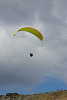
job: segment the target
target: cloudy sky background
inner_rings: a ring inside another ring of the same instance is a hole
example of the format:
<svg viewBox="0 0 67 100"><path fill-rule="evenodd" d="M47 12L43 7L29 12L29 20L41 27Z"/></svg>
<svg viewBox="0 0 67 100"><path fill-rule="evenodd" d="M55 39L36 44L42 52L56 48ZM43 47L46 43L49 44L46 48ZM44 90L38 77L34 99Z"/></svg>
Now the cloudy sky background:
<svg viewBox="0 0 67 100"><path fill-rule="evenodd" d="M67 0L0 0L0 89L1 89L0 93L14 92L27 93L35 93L48 91L57 89L58 88L67 89ZM30 26L39 30L42 34L44 38L43 44L42 42L37 38L31 34L26 32L21 32L17 33L15 37L13 37L13 34L17 28L24 26ZM34 55L31 59L29 56L29 55L31 51Z"/></svg>

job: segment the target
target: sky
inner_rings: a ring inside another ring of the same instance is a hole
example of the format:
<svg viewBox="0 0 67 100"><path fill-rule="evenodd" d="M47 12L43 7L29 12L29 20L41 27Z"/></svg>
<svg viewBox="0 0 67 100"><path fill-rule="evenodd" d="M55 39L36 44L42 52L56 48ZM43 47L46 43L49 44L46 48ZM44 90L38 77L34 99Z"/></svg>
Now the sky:
<svg viewBox="0 0 67 100"><path fill-rule="evenodd" d="M67 90L67 0L0 0L0 94L5 94L9 92L17 92L23 94L41 93L44 92L54 91L58 89L63 89ZM24 27L27 26L32 27L38 30L42 33L44 39L42 43L38 38L31 34L27 32L18 32L15 37L13 35L16 30L20 28L18 27ZM33 57L32 58L30 57L30 53L33 53Z"/></svg>

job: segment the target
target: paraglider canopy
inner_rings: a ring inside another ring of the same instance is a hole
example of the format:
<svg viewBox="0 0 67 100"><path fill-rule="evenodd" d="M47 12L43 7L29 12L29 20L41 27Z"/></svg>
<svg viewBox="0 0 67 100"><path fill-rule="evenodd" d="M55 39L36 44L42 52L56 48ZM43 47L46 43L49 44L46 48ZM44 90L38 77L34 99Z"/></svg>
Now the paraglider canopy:
<svg viewBox="0 0 67 100"><path fill-rule="evenodd" d="M17 32L22 31L26 31L34 35L39 39L40 39L42 43L43 41L43 37L41 33L37 30L33 28L29 27L25 27L18 29L14 34L15 37L16 33Z"/></svg>

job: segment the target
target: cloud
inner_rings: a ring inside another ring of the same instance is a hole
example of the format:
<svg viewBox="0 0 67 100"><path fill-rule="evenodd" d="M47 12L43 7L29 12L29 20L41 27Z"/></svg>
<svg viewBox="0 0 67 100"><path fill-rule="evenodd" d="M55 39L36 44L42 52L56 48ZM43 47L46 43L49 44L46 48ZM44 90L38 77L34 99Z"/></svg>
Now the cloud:
<svg viewBox="0 0 67 100"><path fill-rule="evenodd" d="M26 86L31 86L31 87L35 85L39 82L43 82L44 81L44 77L50 77L60 79L64 81L65 82L67 82L67 71L66 73L67 67L66 69L67 63L67 29L67 25L66 20L67 22L66 13L67 6L66 5L66 1L60 0L57 1L53 0L21 0L17 1L17 0L12 1L6 0L7 1L3 0L1 1L0 2L0 13L1 11L0 18L0 85L11 84L15 83L16 84L20 84ZM33 27L37 29L42 33L44 38L44 42L42 43L34 36L30 34L24 33L26 32L17 33L15 38L14 36L13 38L13 32L18 28L21 26L28 26L28 25ZM34 55L31 59L29 56L30 52L33 52Z"/></svg>

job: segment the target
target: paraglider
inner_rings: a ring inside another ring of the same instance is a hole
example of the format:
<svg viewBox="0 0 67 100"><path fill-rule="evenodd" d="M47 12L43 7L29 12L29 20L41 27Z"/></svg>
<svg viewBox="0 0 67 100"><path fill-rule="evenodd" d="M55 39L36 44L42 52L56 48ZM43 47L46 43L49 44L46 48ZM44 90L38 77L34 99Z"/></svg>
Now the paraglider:
<svg viewBox="0 0 67 100"><path fill-rule="evenodd" d="M40 40L41 40L42 43L43 41L43 37L41 33L37 30L33 28L29 27L25 27L18 29L13 35L15 36L17 32L21 31L25 31L30 33L34 35ZM30 53L30 57L34 56L33 55L33 53Z"/></svg>
<svg viewBox="0 0 67 100"><path fill-rule="evenodd" d="M33 28L29 27L25 27L18 29L14 34L15 37L16 33L17 32L22 31L26 31L33 34L34 35L41 40L41 43L43 41L43 37L41 33L37 30Z"/></svg>

